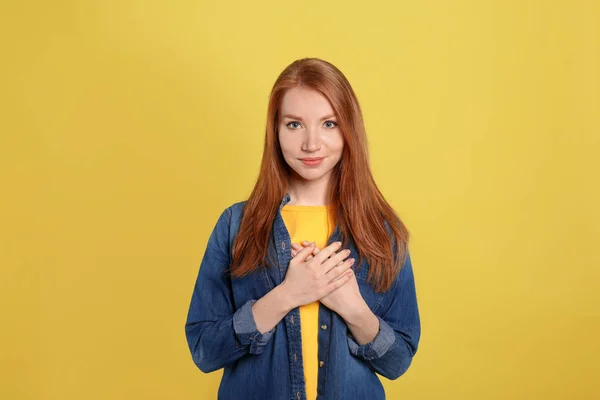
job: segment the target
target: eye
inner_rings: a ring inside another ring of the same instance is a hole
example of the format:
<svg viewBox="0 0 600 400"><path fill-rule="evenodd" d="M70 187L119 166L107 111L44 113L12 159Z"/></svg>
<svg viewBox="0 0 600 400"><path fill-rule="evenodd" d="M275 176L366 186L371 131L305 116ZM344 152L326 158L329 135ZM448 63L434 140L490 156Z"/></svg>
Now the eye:
<svg viewBox="0 0 600 400"><path fill-rule="evenodd" d="M327 121L326 120L325 124L327 128L331 129L335 128L338 124L334 121L329 121L331 120Z"/></svg>
<svg viewBox="0 0 600 400"><path fill-rule="evenodd" d="M298 129L300 124L296 121L292 121L285 125L289 128L294 129Z"/></svg>

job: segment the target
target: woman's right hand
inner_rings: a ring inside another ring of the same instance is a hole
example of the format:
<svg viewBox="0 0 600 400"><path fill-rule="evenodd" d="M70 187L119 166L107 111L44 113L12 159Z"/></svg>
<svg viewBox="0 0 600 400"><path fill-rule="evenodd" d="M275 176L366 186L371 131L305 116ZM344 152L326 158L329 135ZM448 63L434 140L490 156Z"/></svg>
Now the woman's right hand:
<svg viewBox="0 0 600 400"><path fill-rule="evenodd" d="M311 255L315 249L315 243L313 242L298 252L290 262L285 278L281 285L284 293L294 307L311 303L320 299L342 286L350 280L352 273L348 271L354 263L354 259L345 259L350 255L350 251L346 250L336 252L341 246L341 242L334 242L314 255Z"/></svg>

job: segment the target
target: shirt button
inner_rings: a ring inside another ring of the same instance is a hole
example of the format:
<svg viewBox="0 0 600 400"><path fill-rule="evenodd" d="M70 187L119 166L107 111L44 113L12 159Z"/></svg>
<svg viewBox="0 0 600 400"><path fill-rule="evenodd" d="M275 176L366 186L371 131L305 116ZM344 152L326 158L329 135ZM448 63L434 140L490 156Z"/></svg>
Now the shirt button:
<svg viewBox="0 0 600 400"><path fill-rule="evenodd" d="M324 362L323 361L319 361L319 367L323 367L324 366Z"/></svg>
<svg viewBox="0 0 600 400"><path fill-rule="evenodd" d="M285 250L285 242L283 241L282 240L281 245L283 250Z"/></svg>
<svg viewBox="0 0 600 400"><path fill-rule="evenodd" d="M327 328L327 326L328 325L325 324L321 325L321 329L324 330L328 329Z"/></svg>
<svg viewBox="0 0 600 400"><path fill-rule="evenodd" d="M297 399L299 400L301 397L300 392L297 392Z"/></svg>

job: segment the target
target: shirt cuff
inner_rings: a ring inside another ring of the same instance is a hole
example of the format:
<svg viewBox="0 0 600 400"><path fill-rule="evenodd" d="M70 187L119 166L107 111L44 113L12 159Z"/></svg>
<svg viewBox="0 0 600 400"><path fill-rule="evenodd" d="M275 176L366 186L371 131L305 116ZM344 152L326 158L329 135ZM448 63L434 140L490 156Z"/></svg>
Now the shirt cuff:
<svg viewBox="0 0 600 400"><path fill-rule="evenodd" d="M354 339L350 332L348 332L348 343L351 354L366 360L372 360L377 359L383 356L393 344L396 340L394 331L381 317L377 316L380 323L379 331L376 337L370 342L360 346Z"/></svg>
<svg viewBox="0 0 600 400"><path fill-rule="evenodd" d="M257 329L255 320L252 311L252 305L258 300L249 300L233 314L233 325L236 336L241 347L246 346L250 346L250 354L259 354L263 351L264 347L268 342L275 331L276 327L269 331L261 334Z"/></svg>

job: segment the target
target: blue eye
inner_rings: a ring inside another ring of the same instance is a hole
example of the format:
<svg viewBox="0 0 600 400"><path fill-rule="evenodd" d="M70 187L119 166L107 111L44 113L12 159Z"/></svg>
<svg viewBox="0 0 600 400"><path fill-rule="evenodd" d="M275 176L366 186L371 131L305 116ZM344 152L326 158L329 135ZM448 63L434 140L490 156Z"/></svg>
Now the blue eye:
<svg viewBox="0 0 600 400"><path fill-rule="evenodd" d="M297 129L299 126L299 124L297 121L292 121L285 125L288 127L292 129ZM298 125L298 126L292 126L290 125L294 124Z"/></svg>
<svg viewBox="0 0 600 400"><path fill-rule="evenodd" d="M337 123L333 121L326 121L325 124L333 124L329 126L325 126L328 128L332 129L336 127L337 125Z"/></svg>

